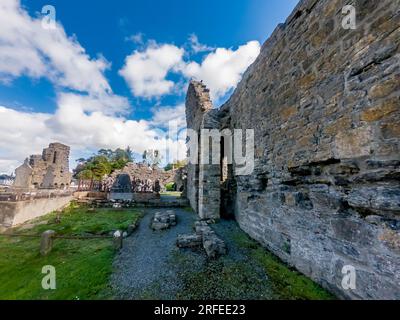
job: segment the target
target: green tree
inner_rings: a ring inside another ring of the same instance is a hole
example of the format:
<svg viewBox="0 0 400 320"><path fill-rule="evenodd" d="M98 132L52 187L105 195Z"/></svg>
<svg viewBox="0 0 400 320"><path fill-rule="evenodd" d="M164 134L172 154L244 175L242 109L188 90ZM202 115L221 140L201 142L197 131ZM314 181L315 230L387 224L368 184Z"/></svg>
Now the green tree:
<svg viewBox="0 0 400 320"><path fill-rule="evenodd" d="M100 180L105 176L110 174L112 170L112 165L107 158L108 157L102 156L96 156L92 161L89 167L93 173L93 178L96 180Z"/></svg>
<svg viewBox="0 0 400 320"><path fill-rule="evenodd" d="M167 164L164 168L165 171L169 171L178 169L183 167L186 166L186 160L179 160L172 163Z"/></svg>
<svg viewBox="0 0 400 320"><path fill-rule="evenodd" d="M107 157L108 160L111 160L113 156L113 152L114 153L111 149L101 149L98 151L98 155L101 155Z"/></svg>
<svg viewBox="0 0 400 320"><path fill-rule="evenodd" d="M78 165L74 171L74 176L80 179L100 180L111 173L115 170L123 169L129 161L132 161L133 157L133 151L128 147L126 150L119 148L114 151L110 149L100 149L97 154L87 159L80 158L78 162Z"/></svg>
<svg viewBox="0 0 400 320"><path fill-rule="evenodd" d="M93 173L92 171L88 169L85 169L81 171L76 175L79 179L84 180L92 180L93 178Z"/></svg>
<svg viewBox="0 0 400 320"><path fill-rule="evenodd" d="M127 158L129 158L126 152L127 151L120 148L119 148L117 149L116 149L113 156L113 160L115 161L122 160L126 161L130 160Z"/></svg>

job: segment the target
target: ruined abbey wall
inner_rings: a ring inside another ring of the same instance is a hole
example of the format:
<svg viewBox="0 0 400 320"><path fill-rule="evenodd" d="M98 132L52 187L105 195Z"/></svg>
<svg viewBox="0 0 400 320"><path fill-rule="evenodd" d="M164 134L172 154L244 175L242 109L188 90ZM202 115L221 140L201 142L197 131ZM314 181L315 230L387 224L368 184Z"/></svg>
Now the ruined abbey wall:
<svg viewBox="0 0 400 320"><path fill-rule="evenodd" d="M229 198L221 192L221 203L231 208L241 228L281 258L340 297L355 299L383 298L400 299L400 50L400 0L303 0L284 24L280 24L263 46L260 56L248 70L229 101L218 110L219 128L255 129L255 171L249 176L236 176L230 174L227 181ZM342 28L342 8L349 3L356 8L357 25L355 30ZM348 264L356 269L356 290L346 290L342 287L343 269ZM189 129L210 114L210 110L188 118ZM190 95L195 86L191 84L188 95L187 112L191 115L197 102ZM196 202L196 184L192 184L192 202ZM196 175L188 173L188 186Z"/></svg>
<svg viewBox="0 0 400 320"><path fill-rule="evenodd" d="M189 155L190 158L187 171L188 180L187 187L187 197L192 207L199 215L203 219L214 219L219 218L220 206L220 165L211 163L213 161L202 161L202 155L206 154L204 149L205 141L201 139L199 133L205 129L219 129L219 115L218 110L214 109L210 98L209 91L203 83L192 81L189 87L186 102L187 128L193 130L194 135L187 138L192 139L197 139L196 148L189 149L189 153L195 152L197 155Z"/></svg>
<svg viewBox="0 0 400 320"><path fill-rule="evenodd" d="M69 171L69 161L70 147L59 143L51 143L48 148L44 149L41 155L32 155L25 160L24 164L16 169L16 178L14 182L14 186L20 188L60 188L62 189L69 186L73 175Z"/></svg>

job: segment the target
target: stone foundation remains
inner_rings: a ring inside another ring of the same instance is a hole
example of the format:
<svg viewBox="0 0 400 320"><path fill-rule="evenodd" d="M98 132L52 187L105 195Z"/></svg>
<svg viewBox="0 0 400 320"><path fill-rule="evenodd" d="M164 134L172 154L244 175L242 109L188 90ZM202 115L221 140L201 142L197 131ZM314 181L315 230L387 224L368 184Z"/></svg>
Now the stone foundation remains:
<svg viewBox="0 0 400 320"><path fill-rule="evenodd" d="M0 227L7 228L13 227L28 221L61 209L68 205L73 200L73 196L71 192L57 192L43 191L40 193L26 195L15 198L15 194L10 195L8 199L5 194L1 194L0 205Z"/></svg>
<svg viewBox="0 0 400 320"><path fill-rule="evenodd" d="M151 223L151 227L154 231L158 231L168 229L173 226L176 226L177 222L176 215L173 210L170 210L162 212L161 211L156 213Z"/></svg>
<svg viewBox="0 0 400 320"><path fill-rule="evenodd" d="M215 259L223 255L227 254L227 248L224 241L218 237L208 224L207 222L203 221L196 221L195 226L195 234L183 235L179 235L177 239L177 246L180 248L197 248L202 246L205 251L209 259Z"/></svg>

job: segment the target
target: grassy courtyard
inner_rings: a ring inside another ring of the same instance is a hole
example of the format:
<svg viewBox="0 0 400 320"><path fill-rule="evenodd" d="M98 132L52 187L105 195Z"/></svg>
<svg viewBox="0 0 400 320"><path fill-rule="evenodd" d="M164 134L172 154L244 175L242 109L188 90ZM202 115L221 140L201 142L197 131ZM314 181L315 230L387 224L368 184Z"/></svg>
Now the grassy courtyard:
<svg viewBox="0 0 400 320"><path fill-rule="evenodd" d="M115 254L112 239L88 239L82 240L56 239L51 253L47 257L42 257L39 252L40 238L10 237L0 236L0 299L12 300L17 299L41 299L45 300L64 299L70 300L77 299L102 299L110 297L108 287L109 277L112 271L112 261ZM59 217L54 213L48 215L13 230L15 234L39 235L46 230L55 230L57 235L72 236L106 235L115 230L126 230L128 226L141 218L141 213L136 210L130 210L118 211L110 209L98 209L92 212L86 208L71 204ZM47 265L56 267L56 290L44 290L41 284L43 277L42 268Z"/></svg>

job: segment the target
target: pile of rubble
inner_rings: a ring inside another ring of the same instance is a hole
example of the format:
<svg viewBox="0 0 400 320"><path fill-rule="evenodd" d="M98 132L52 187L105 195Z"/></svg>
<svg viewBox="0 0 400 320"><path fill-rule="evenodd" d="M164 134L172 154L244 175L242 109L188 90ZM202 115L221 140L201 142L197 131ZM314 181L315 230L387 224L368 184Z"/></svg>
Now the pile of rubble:
<svg viewBox="0 0 400 320"><path fill-rule="evenodd" d="M176 215L173 210L167 210L169 211L161 212L156 212L153 219L151 223L151 228L155 231L163 230L168 229L172 226L176 226L177 222Z"/></svg>
<svg viewBox="0 0 400 320"><path fill-rule="evenodd" d="M143 163L129 163L121 170L117 170L113 172L110 176L111 180L115 180L119 174L128 174L131 178L132 181L137 179L139 176L142 181L150 180L154 182L159 180L161 189L164 190L166 185L171 182L175 182L176 179L180 178L181 172L176 170L166 171L163 169L156 167L158 166L152 167L147 165Z"/></svg>
<svg viewBox="0 0 400 320"><path fill-rule="evenodd" d="M210 259L214 259L226 254L227 250L226 246L223 240L219 238L211 228L206 221L197 221L195 224L195 234L185 235L179 235L177 241L177 246L180 248L194 248L202 246Z"/></svg>

